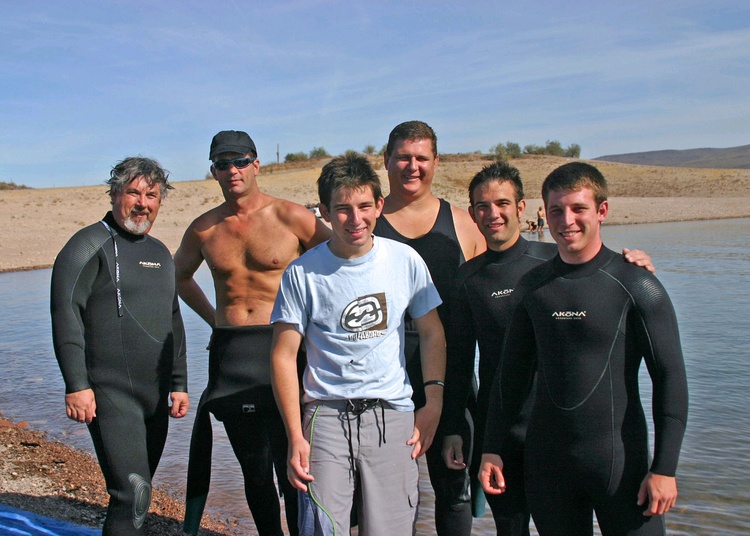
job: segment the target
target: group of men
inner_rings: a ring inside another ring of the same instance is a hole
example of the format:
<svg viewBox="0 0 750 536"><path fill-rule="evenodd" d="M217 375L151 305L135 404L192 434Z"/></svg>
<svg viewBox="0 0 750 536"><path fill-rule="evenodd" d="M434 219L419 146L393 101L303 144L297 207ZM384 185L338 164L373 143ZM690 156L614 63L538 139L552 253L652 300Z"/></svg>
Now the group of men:
<svg viewBox="0 0 750 536"><path fill-rule="evenodd" d="M530 515L541 534L590 534L594 511L604 534L663 534L663 515L676 501L675 469L687 413L687 390L674 313L666 293L653 275L649 257L641 252L614 253L602 246L600 227L607 215L606 182L595 167L578 162L554 170L543 186L548 227L558 246L525 240L519 235L526 202L518 170L502 162L486 166L470 181L468 213L433 195L431 186L439 161L435 132L424 122L410 121L393 128L384 155L390 191L384 198L378 177L365 157L350 154L330 160L318 179L320 212L328 227L303 206L263 194L256 184L260 166L254 141L243 131L222 131L214 137L210 148L211 172L223 191L224 202L196 219L188 228L172 263L166 248L147 235L170 184L157 162L142 158L127 159L114 168L109 184L113 210L101 221L76 234L57 258L53 272L52 308L55 349L65 381L68 417L88 423L111 498L103 534L138 534L148 508L151 482L166 436L166 416L183 417L188 408L184 339L177 294L210 325L209 382L199 404L190 452L185 533L196 534L210 480L210 413L222 421L243 472L247 501L260 535L282 535L279 494L283 495L290 534L346 534L354 522L362 535L414 534L419 498L416 459L425 454L435 497L436 532L439 536L471 534L473 504L486 494L499 534L529 534ZM654 383L655 456L650 466L646 426L637 388L637 370L644 358ZM210 269L216 290L215 308L192 277L204 261ZM479 349L478 379L474 374L477 344Z"/></svg>

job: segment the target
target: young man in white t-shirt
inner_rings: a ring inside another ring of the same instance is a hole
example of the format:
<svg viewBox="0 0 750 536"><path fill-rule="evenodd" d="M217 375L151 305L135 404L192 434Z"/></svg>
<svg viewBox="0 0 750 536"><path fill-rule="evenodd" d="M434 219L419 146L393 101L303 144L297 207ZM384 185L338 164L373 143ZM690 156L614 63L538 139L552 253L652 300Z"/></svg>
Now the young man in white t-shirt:
<svg viewBox="0 0 750 536"><path fill-rule="evenodd" d="M274 339L271 360L274 392L286 427L290 448L287 477L301 491L300 534L348 534L352 505L356 500L360 536L414 533L418 500L418 468L415 460L429 448L441 415L445 361L445 338L436 308L441 302L424 262L412 248L371 234L384 204L379 179L364 157L352 154L335 158L324 167L318 182L321 215L332 225L333 237L290 264L283 277L270 322L274 323ZM405 370L404 317L407 312L415 320L419 335L427 404L415 413L411 399L412 389ZM297 350L304 339L308 361L304 374L302 400L296 367Z"/></svg>

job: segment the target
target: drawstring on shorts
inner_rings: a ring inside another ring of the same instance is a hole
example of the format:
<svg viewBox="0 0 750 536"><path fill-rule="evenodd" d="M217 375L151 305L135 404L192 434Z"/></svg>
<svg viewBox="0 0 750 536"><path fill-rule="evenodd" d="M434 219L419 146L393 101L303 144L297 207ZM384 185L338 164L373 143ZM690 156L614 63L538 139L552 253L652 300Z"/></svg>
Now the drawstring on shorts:
<svg viewBox="0 0 750 536"><path fill-rule="evenodd" d="M369 410L379 406L381 410L382 431L380 439L384 445L386 442L384 405L380 399L348 399L346 405L345 413L344 415L347 422L348 430L348 441L350 460L350 471L353 477L355 473L354 460L354 454L352 440L352 433L351 422L353 415L357 420L357 441L360 442L360 433L361 415Z"/></svg>

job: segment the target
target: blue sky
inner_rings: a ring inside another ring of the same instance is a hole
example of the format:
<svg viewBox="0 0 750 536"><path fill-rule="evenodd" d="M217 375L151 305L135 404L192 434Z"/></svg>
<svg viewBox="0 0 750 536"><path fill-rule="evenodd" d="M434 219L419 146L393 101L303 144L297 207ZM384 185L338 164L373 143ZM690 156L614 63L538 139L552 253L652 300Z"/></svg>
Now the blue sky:
<svg viewBox="0 0 750 536"><path fill-rule="evenodd" d="M639 151L749 145L750 141L750 4L746 0L699 2L689 0L532 2L322 1L261 2L257 1L25 1L0 4L0 180L38 187L101 184L114 163L135 153L159 159L176 181L202 179L207 171L209 142L217 130L246 130L256 142L261 163L275 163L277 143L281 156L322 146L332 154L384 144L392 127L404 120L423 119L436 129L441 153L485 151L498 142L544 145L547 140L580 144L583 158Z"/></svg>

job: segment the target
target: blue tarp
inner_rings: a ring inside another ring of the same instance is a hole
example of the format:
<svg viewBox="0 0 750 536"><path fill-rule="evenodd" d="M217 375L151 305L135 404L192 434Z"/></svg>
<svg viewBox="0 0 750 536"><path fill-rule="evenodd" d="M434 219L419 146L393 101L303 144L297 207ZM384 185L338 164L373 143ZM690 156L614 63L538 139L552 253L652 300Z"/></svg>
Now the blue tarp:
<svg viewBox="0 0 750 536"><path fill-rule="evenodd" d="M10 507L0 503L0 536L101 536L101 530L81 526Z"/></svg>

